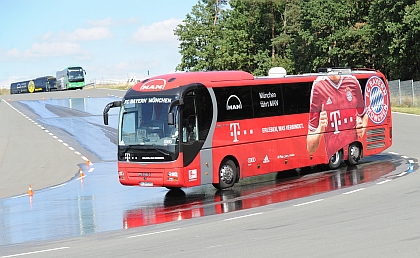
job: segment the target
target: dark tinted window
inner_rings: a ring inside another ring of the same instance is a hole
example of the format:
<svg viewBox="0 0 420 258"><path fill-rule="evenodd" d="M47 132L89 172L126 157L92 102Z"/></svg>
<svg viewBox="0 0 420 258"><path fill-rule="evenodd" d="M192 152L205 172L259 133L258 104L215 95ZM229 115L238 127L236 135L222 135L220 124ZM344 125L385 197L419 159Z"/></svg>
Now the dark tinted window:
<svg viewBox="0 0 420 258"><path fill-rule="evenodd" d="M364 98L365 93L365 90L367 79L360 79L362 80L358 80L361 87L361 90Z"/></svg>
<svg viewBox="0 0 420 258"><path fill-rule="evenodd" d="M256 86L251 88L252 92L252 96L254 105L254 113L255 117L260 118L260 117L277 116L284 114L283 107L282 94L281 85L263 85L261 86Z"/></svg>
<svg viewBox="0 0 420 258"><path fill-rule="evenodd" d="M212 102L208 89L203 86L196 90L197 92L196 100L198 109L197 111L198 113L198 122L199 136L199 140L205 140L208 134L211 124L213 116L213 109Z"/></svg>
<svg viewBox="0 0 420 258"><path fill-rule="evenodd" d="M237 87L217 88L213 88L216 96L218 109L218 121L224 121L245 119L254 117L253 116L252 100L251 98L250 87L246 86L247 87Z"/></svg>
<svg viewBox="0 0 420 258"><path fill-rule="evenodd" d="M284 105L285 114L290 114L309 113L310 102L310 98L312 85L311 83L292 83L290 84L284 84L282 85Z"/></svg>

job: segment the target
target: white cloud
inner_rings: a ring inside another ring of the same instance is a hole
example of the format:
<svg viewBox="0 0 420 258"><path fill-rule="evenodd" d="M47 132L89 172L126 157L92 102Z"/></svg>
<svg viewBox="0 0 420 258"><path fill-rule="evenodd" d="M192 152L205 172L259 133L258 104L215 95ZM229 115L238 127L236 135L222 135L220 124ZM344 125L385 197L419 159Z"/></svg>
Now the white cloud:
<svg viewBox="0 0 420 258"><path fill-rule="evenodd" d="M73 56L77 56L80 58L86 58L89 54L81 48L79 44L72 42L45 42L43 43L34 43L31 48L23 51L19 51L19 50L15 48L10 50L6 52L6 57L17 58L26 58L47 57L57 57L73 55Z"/></svg>
<svg viewBox="0 0 420 258"><path fill-rule="evenodd" d="M108 27L93 27L88 29L80 28L79 28L72 32L69 32L61 31L57 33L47 33L43 36L43 40L50 41L68 41L72 42L85 41L91 41L100 40L113 37L113 35L110 31Z"/></svg>
<svg viewBox="0 0 420 258"><path fill-rule="evenodd" d="M132 36L132 40L135 42L157 42L155 43L164 42L177 42L177 39L173 32L177 25L181 23L183 19L177 19L173 18L171 19L162 21L154 23L148 26L143 25L139 28L137 30Z"/></svg>

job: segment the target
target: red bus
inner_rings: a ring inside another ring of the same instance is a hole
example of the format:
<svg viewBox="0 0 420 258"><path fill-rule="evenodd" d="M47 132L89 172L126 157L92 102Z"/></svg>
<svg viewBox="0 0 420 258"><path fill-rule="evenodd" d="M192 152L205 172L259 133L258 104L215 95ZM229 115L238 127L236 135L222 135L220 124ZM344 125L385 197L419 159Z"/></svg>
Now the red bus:
<svg viewBox="0 0 420 258"><path fill-rule="evenodd" d="M367 69L337 69L327 68L315 73L296 75L277 74L266 77L257 77L242 71L187 72L162 75L143 80L128 90L122 100L109 103L104 110L104 124L108 125L108 112L110 108L120 107L118 145L118 172L120 184L127 185L166 187L170 189L211 184L220 189L230 188L242 178L293 169L325 164L331 169L337 169L343 161L349 165L355 165L364 157L382 152L392 144L392 122L390 106L390 97L387 80L381 72Z"/></svg>

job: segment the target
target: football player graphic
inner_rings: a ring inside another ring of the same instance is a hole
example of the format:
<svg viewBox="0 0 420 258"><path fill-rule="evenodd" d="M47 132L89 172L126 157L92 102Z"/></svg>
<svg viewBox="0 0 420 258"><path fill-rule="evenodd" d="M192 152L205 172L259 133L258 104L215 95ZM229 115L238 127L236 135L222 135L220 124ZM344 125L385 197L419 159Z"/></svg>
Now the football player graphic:
<svg viewBox="0 0 420 258"><path fill-rule="evenodd" d="M332 75L328 76L319 76L314 82L312 87L309 120L308 124L307 147L308 152L311 156L318 150L321 140L324 140L325 152L329 158L339 150L349 144L363 137L368 122L362 93L360 85L357 79L351 75Z"/></svg>

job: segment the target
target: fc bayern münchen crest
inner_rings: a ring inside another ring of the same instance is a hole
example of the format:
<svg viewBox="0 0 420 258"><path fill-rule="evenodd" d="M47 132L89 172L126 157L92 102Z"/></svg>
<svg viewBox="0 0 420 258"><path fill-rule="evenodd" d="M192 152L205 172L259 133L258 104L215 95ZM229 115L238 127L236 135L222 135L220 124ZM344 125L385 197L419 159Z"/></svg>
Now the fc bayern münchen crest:
<svg viewBox="0 0 420 258"><path fill-rule="evenodd" d="M348 86L345 91L346 91L346 96L348 101L351 102L353 98L351 90Z"/></svg>
<svg viewBox="0 0 420 258"><path fill-rule="evenodd" d="M371 76L366 83L365 92L365 105L368 116L371 121L376 124L382 124L386 118L388 113L389 107L389 98L385 84L383 80L377 76Z"/></svg>

